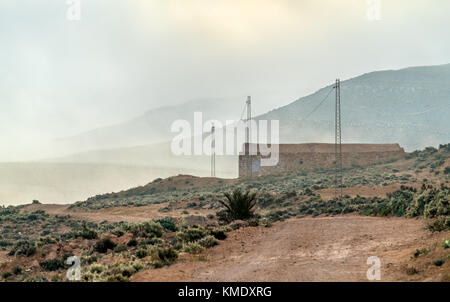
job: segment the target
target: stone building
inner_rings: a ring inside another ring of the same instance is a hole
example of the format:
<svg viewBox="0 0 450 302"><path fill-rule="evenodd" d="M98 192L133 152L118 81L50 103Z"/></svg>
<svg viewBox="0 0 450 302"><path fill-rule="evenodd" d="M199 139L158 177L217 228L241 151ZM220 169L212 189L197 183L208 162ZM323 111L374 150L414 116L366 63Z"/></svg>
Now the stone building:
<svg viewBox="0 0 450 302"><path fill-rule="evenodd" d="M259 151L259 146L255 144L250 145L244 144L244 150L258 150L256 155L247 155L243 154L239 155L239 177L251 177L278 174L290 171L306 171L320 168L327 169L335 168L335 145L322 143L310 143L306 144L279 144L279 160L277 165L273 166L261 166L261 155ZM373 164L386 162L402 158L406 156L404 149L398 144L342 144L342 159L343 167L360 166L365 166Z"/></svg>

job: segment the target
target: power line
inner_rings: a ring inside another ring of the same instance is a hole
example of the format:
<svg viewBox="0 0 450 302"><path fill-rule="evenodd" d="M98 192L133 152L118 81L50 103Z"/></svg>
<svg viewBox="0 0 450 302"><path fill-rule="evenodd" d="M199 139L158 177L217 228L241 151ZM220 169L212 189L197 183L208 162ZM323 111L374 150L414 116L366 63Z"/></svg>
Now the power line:
<svg viewBox="0 0 450 302"><path fill-rule="evenodd" d="M334 86L332 86L332 87L324 98L311 112L302 119L301 118L300 122L304 122L305 121L314 113L315 113L326 100L329 96L333 90L334 88Z"/></svg>

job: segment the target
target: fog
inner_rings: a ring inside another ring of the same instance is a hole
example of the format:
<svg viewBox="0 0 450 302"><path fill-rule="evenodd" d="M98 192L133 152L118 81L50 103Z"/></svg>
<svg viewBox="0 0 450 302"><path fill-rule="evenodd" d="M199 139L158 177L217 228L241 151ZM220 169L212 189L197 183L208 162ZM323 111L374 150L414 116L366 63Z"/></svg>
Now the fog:
<svg viewBox="0 0 450 302"><path fill-rule="evenodd" d="M370 71L450 62L450 43L448 36L450 3L445 0L381 1L381 21L370 21L366 15L370 5L364 0L331 1L257 0L197 0L107 1L99 0L81 1L81 20L69 21L66 17L68 6L65 0L1 0L0 5L0 161L21 160L38 157L33 146L89 130L125 121L153 108L179 104L197 98L225 98L245 101L246 95L252 95L255 103L253 107L256 114L287 104L330 83L338 76L344 79Z"/></svg>
<svg viewBox="0 0 450 302"><path fill-rule="evenodd" d="M81 0L79 20L69 20L73 14L76 1L56 0L0 0L0 144L1 182L0 201L6 204L28 202L33 198L59 203L76 201L105 191L120 190L179 172L208 176L208 158L202 159L203 165L193 161L183 170L169 153L146 159L147 151L155 148L116 150L99 150L119 146L143 145L165 141L166 124L156 127L158 118L168 124L178 116L191 115L190 109L207 107L208 117L220 120L240 115L247 96L252 95L254 116L288 104L331 84L338 77L344 80L372 71L423 65L444 64L450 62L450 41L448 37L450 2L446 0L379 0L319 0ZM225 159L218 176L233 177L238 173L235 159ZM139 135L129 130L150 120L151 132L141 126ZM63 165L67 163L90 163L95 166ZM28 166L17 164L33 160ZM110 167L109 157L115 159ZM66 142L62 149L58 142ZM168 134L167 143L173 138Z"/></svg>

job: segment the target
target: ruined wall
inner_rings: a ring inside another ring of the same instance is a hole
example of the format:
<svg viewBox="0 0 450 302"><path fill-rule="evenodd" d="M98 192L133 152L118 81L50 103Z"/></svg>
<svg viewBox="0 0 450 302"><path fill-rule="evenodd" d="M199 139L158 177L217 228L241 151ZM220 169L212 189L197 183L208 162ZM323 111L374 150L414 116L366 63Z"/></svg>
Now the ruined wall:
<svg viewBox="0 0 450 302"><path fill-rule="evenodd" d="M274 166L264 167L260 166L261 155L239 155L239 177L243 177L260 176L278 174L291 171L308 171L319 168L330 169L335 167L334 144L304 144L294 145L279 145L279 160L278 165ZM354 165L365 166L397 159L402 158L406 155L403 149L398 145L378 145L348 144L342 146L342 155L343 167L350 167Z"/></svg>

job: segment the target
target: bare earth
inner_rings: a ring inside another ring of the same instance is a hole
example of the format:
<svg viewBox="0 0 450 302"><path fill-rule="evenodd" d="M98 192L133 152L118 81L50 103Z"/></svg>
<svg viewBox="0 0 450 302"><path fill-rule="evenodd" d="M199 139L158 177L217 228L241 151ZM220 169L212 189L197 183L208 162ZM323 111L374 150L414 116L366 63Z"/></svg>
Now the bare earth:
<svg viewBox="0 0 450 302"><path fill-rule="evenodd" d="M407 264L416 249L428 246L445 238L449 233L433 234L424 229L424 221L401 218L383 218L352 216L335 216L337 217L295 218L275 224L272 228L256 227L244 228L230 233L228 238L217 246L208 250L199 256L183 255L177 263L161 269L143 271L133 276L132 281L367 281L366 273L371 265L366 264L369 256L379 256L382 264L382 281L391 281L414 280L418 278L423 281L441 281L444 277L427 264L428 269L420 276L408 276L405 272ZM447 262L445 272L449 272Z"/></svg>

